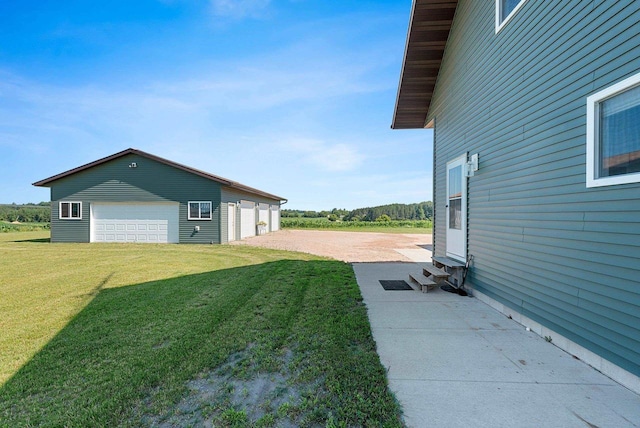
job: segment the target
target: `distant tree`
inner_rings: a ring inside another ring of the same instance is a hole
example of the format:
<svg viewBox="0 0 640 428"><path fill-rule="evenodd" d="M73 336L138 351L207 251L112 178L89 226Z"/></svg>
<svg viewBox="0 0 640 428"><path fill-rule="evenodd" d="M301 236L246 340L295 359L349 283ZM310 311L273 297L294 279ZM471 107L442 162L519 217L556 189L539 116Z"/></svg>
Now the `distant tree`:
<svg viewBox="0 0 640 428"><path fill-rule="evenodd" d="M331 213L336 215L339 217L343 217L349 213L349 211L345 209L332 208Z"/></svg>

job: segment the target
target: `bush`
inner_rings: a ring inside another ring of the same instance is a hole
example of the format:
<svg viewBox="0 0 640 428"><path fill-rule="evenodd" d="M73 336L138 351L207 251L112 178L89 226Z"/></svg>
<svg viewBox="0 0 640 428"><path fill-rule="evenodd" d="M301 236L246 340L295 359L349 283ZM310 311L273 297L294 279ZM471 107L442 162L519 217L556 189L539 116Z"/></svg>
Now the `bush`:
<svg viewBox="0 0 640 428"><path fill-rule="evenodd" d="M391 222L392 220L389 215L383 214L375 219L376 222Z"/></svg>

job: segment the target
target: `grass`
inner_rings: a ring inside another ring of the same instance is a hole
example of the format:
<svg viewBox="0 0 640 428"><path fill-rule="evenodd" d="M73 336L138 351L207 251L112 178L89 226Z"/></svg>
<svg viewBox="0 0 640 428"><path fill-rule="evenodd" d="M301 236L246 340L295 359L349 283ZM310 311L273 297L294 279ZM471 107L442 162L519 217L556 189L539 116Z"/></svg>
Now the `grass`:
<svg viewBox="0 0 640 428"><path fill-rule="evenodd" d="M376 353L366 312L350 265L305 254L236 246L112 244L50 244L47 232L0 233L0 426L90 426L201 425L207 422L217 426L401 426L399 406L387 388L385 373ZM266 393L256 394L262 384Z"/></svg>
<svg viewBox="0 0 640 428"><path fill-rule="evenodd" d="M50 229L50 223L12 223L4 221L0 221L0 233L17 232L35 231L48 230Z"/></svg>
<svg viewBox="0 0 640 428"><path fill-rule="evenodd" d="M360 232L393 233L416 234L432 234L432 222L429 220L394 220L387 222L347 221L330 221L326 218L281 218L281 228L287 229L326 230L334 230Z"/></svg>

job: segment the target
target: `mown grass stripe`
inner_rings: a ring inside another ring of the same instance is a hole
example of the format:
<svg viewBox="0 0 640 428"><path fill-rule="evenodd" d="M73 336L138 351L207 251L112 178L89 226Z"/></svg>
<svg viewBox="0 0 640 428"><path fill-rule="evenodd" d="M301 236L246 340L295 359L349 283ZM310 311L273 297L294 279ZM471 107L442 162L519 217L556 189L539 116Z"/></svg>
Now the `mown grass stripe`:
<svg viewBox="0 0 640 428"><path fill-rule="evenodd" d="M0 280L2 337L0 341L0 426L139 426L173 417L182 422L208 420L219 426L276 426L286 420L300 426L401 426L399 407L387 387L385 374L376 353L367 316L350 264L297 253L233 246L49 244L43 241L42 233L7 234L0 236ZM265 414L258 420L250 420L254 412L228 400L194 407L188 415L181 414L180 403L194 393L189 382L210 375L228 364L232 379L282 378L298 394L279 408L271 408L268 400L249 404Z"/></svg>

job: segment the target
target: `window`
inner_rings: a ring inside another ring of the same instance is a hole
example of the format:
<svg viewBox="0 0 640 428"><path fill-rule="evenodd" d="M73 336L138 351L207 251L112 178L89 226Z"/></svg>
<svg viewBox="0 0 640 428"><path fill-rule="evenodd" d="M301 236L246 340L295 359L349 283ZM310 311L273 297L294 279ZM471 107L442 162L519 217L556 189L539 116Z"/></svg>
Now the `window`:
<svg viewBox="0 0 640 428"><path fill-rule="evenodd" d="M462 228L462 165L449 169L448 197L449 217L449 228L454 229L461 230Z"/></svg>
<svg viewBox="0 0 640 428"><path fill-rule="evenodd" d="M640 182L640 73L588 97L587 102L587 169L586 173L587 181L587 187L593 187Z"/></svg>
<svg viewBox="0 0 640 428"><path fill-rule="evenodd" d="M188 220L212 220L212 209L211 211L212 203L209 201L190 201L188 204Z"/></svg>
<svg viewBox="0 0 640 428"><path fill-rule="evenodd" d="M67 219L82 220L82 202L65 202L59 202L59 219Z"/></svg>
<svg viewBox="0 0 640 428"><path fill-rule="evenodd" d="M496 0L495 32L498 33L501 29L515 14L525 2L527 0Z"/></svg>

